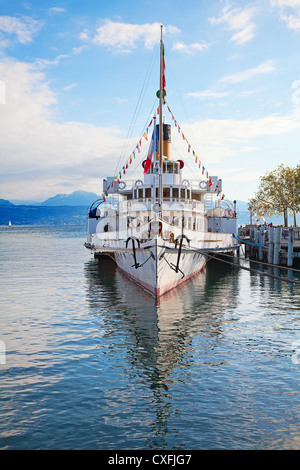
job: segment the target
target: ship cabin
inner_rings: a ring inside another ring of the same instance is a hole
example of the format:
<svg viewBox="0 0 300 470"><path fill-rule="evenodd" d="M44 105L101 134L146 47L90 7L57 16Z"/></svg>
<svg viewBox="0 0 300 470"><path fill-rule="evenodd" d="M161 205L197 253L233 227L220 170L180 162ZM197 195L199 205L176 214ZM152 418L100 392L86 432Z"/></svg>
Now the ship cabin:
<svg viewBox="0 0 300 470"><path fill-rule="evenodd" d="M163 175L163 190L162 221L169 226L175 226L197 231L203 231L207 230L207 220L205 216L205 202L204 197L207 192L216 192L221 185L221 181L216 177L212 178L213 183L209 189L207 181L197 182L196 183L186 179L182 179L182 170L185 164L180 160L176 161L170 160L164 160L162 165ZM158 184L159 172L157 160L151 166L147 174L144 174L144 178L133 181L126 181L117 182L112 176L103 181L103 190L118 196L118 229L122 231L132 225L136 227L140 226L144 226L152 220L155 212L160 212L160 205Z"/></svg>
<svg viewBox="0 0 300 470"><path fill-rule="evenodd" d="M162 168L163 196L162 207L160 207L159 190L159 177L160 171L158 154L155 155L154 161L151 165L148 172L144 174L144 168L146 161L142 162L141 172L143 179L117 181L115 177L108 177L103 180L103 191L107 194L110 204L102 204L102 199L90 212L89 219L96 218L99 224L97 232L102 224L104 232L126 231L133 226L136 230L146 228L152 219L160 213L165 229L171 231L175 227L195 231L223 231L225 227L220 228L215 219L213 225L207 212L207 200L222 191L222 181L216 176L210 177L210 181L194 181L183 178L184 161L170 159L171 125L163 124L163 157ZM96 221L90 220L90 230L95 225Z"/></svg>

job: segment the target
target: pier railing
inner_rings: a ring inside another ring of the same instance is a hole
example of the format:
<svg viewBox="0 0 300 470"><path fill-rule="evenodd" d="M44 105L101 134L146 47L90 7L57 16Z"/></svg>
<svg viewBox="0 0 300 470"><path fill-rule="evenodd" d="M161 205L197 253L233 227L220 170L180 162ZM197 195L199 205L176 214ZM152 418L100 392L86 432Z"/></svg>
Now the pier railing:
<svg viewBox="0 0 300 470"><path fill-rule="evenodd" d="M293 236L294 240L300 241L300 227L287 227L282 229L282 234L283 238L288 238L289 234L289 232L292 228L293 232Z"/></svg>
<svg viewBox="0 0 300 470"><path fill-rule="evenodd" d="M244 241L245 245L248 246L249 256L252 257L257 257L261 261L266 257L269 264L285 264L290 267L293 266L294 261L296 258L300 258L300 227L278 227L270 226L266 228L264 226L258 227L253 225L248 227L244 227L239 230L239 238Z"/></svg>

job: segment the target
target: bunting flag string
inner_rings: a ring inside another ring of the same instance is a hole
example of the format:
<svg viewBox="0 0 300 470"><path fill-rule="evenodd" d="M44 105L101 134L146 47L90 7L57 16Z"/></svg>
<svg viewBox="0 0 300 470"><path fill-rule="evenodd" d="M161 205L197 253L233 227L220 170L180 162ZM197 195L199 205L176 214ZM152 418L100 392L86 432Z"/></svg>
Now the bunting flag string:
<svg viewBox="0 0 300 470"><path fill-rule="evenodd" d="M156 116L154 116L149 123L145 131L132 152L131 153L128 159L116 176L115 176L113 181L115 181L119 184L121 183L122 175L125 175L129 167L132 163L136 156L136 152L140 154L142 145L143 139L148 142L148 131L152 124ZM201 161L197 154L192 147L182 130L171 110L168 104L167 108L177 129L179 134L181 134L183 141L185 141L187 145L187 149L188 153L192 153L194 162L198 167L201 172L202 176L207 179L209 184L210 179L209 174L204 165ZM113 182L107 187L107 192L102 194L104 201L110 188L113 187ZM156 115L159 115L159 108L157 108Z"/></svg>
<svg viewBox="0 0 300 470"><path fill-rule="evenodd" d="M201 169L202 166L202 175L205 175L206 179L210 178L207 170L206 171L204 166L201 162L199 158L191 146L181 129L170 108L168 104L167 107L167 108L169 112L171 115L173 122L174 120L175 127L177 127L179 135L180 133L182 137L182 138L187 144L188 151L190 154L191 150L194 158L195 156L195 164L199 163L198 164L198 168Z"/></svg>
<svg viewBox="0 0 300 470"><path fill-rule="evenodd" d="M139 154L141 152L141 148L143 140L144 138L147 142L148 140L148 131L152 124L154 118L152 118L145 131L132 152L130 156L126 162L123 166L121 171L119 171L117 175L114 178L114 179L109 186L108 186L106 191L102 193L101 197L105 200L105 197L107 197L109 189L114 187L113 186L114 181L117 181L120 185L122 177L122 174L125 175L127 170L132 163L133 161L136 157L136 150Z"/></svg>

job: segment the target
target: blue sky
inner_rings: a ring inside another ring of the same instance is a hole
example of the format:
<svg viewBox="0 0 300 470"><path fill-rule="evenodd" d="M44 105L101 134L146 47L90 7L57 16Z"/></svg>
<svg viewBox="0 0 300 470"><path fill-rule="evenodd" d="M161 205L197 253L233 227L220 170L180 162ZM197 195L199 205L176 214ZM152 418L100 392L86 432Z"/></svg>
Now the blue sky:
<svg viewBox="0 0 300 470"><path fill-rule="evenodd" d="M211 175L217 175L223 179L223 191L227 198L247 201L257 190L259 177L283 163L292 167L300 162L300 0L221 1L217 0L153 0L49 1L0 1L0 120L1 198L41 201L58 193L70 193L77 189L102 193L102 177L115 175L128 159L143 133L157 105L156 93L159 81L158 45L160 32L160 23L164 25L167 95L167 103L193 150ZM194 178L201 178L193 157L173 126L173 142L179 146L175 158L184 158L186 171ZM145 157L148 143L143 141L141 152L129 168L128 179L142 175L141 162ZM173 125L171 114L165 110L166 121Z"/></svg>

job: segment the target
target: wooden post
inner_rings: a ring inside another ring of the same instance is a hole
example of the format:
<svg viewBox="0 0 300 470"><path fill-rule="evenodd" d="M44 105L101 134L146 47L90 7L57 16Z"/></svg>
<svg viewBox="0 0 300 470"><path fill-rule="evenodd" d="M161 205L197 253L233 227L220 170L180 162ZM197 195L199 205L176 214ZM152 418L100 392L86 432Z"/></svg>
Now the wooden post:
<svg viewBox="0 0 300 470"><path fill-rule="evenodd" d="M254 230L255 230L254 226L251 226L250 229L250 243L253 243L254 241ZM249 247L249 257L252 258L253 256L254 247L251 244Z"/></svg>
<svg viewBox="0 0 300 470"><path fill-rule="evenodd" d="M271 264L273 264L274 256L274 232L275 230L273 226L271 227L269 227L269 238L268 255L268 262Z"/></svg>
<svg viewBox="0 0 300 470"><path fill-rule="evenodd" d="M265 236L264 227L262 226L260 227L259 242L259 260L262 261L263 259L263 246L262 246L264 243L264 234Z"/></svg>
<svg viewBox="0 0 300 470"><path fill-rule="evenodd" d="M289 231L288 249L287 266L293 266L293 254L294 236L294 232L293 228L290 228Z"/></svg>
<svg viewBox="0 0 300 470"><path fill-rule="evenodd" d="M282 229L281 227L275 229L275 235L274 254L274 264L280 264L280 251L281 239Z"/></svg>

